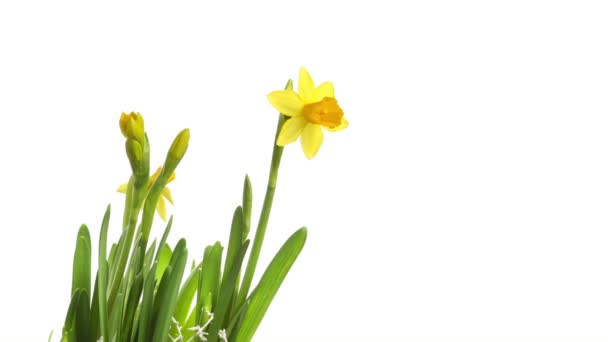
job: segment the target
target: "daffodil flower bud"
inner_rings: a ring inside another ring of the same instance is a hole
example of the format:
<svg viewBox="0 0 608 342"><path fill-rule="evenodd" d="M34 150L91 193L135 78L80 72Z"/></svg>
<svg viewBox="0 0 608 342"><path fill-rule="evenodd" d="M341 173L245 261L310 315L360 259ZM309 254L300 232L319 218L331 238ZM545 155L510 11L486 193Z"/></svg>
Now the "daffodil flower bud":
<svg viewBox="0 0 608 342"><path fill-rule="evenodd" d="M133 139L137 140L140 144L144 144L144 138L145 134L143 117L139 113L131 112L130 114L122 113L119 122L120 128L122 133L125 138L129 139Z"/></svg>
<svg viewBox="0 0 608 342"><path fill-rule="evenodd" d="M180 161L183 157L188 147L190 135L189 129L184 129L177 135L172 144L169 150L168 155L169 158L175 161Z"/></svg>

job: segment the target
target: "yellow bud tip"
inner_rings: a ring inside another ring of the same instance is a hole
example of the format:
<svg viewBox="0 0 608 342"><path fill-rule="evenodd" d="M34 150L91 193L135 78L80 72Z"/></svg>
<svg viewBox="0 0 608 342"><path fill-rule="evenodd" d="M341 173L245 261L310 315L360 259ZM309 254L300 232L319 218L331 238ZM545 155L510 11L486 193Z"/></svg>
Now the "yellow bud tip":
<svg viewBox="0 0 608 342"><path fill-rule="evenodd" d="M123 112L120 117L119 124L122 133L125 138L129 139L133 139L137 140L140 144L144 144L144 138L145 134L143 117L139 113L133 112L127 114Z"/></svg>
<svg viewBox="0 0 608 342"><path fill-rule="evenodd" d="M184 129L177 135L172 144L169 151L169 157L175 160L181 160L183 157L188 147L190 137L190 133L189 129Z"/></svg>
<svg viewBox="0 0 608 342"><path fill-rule="evenodd" d="M128 138L127 133L127 126L130 119L130 116L123 112L121 115L119 122L119 124L121 132L125 138Z"/></svg>

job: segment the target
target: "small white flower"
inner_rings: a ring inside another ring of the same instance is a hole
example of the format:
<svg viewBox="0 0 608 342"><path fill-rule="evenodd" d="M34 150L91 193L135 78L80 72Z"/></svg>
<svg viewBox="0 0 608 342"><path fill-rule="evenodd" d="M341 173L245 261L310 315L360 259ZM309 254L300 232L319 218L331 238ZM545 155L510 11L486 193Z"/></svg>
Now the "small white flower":
<svg viewBox="0 0 608 342"><path fill-rule="evenodd" d="M173 317L172 318L172 322L176 327L178 334L176 337L174 337L169 334L169 336L168 336L171 340L173 342L183 342L183 336L181 333L182 327L180 326L178 321Z"/></svg>
<svg viewBox="0 0 608 342"><path fill-rule="evenodd" d="M198 325L188 329L191 331L195 331L195 334L186 342L191 342L195 337L199 338L201 342L206 342L207 340L208 333L204 331L209 325L213 319L213 313L211 313L207 311L207 313L209 316L209 320L202 326L198 326Z"/></svg>
<svg viewBox="0 0 608 342"><path fill-rule="evenodd" d="M219 338L224 342L228 342L226 333L225 329L221 329L218 334Z"/></svg>

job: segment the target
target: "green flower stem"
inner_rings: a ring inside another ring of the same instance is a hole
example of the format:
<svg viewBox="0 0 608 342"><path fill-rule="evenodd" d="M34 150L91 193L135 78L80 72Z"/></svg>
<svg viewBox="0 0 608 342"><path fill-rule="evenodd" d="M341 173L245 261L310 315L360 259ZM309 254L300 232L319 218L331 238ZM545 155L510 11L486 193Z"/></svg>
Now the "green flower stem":
<svg viewBox="0 0 608 342"><path fill-rule="evenodd" d="M125 212L123 218L123 230L118 244L117 259L110 267L110 272L108 282L109 295L108 300L108 313L114 308L114 301L116 297L122 281L128 258L131 253L131 249L138 218L147 192L147 185L149 177L149 158L150 150L148 138L144 131L143 144L141 147L141 155L131 155L129 152L129 139L127 139L126 144L127 155L132 168L132 176L128 184L127 189L125 203Z"/></svg>
<svg viewBox="0 0 608 342"><path fill-rule="evenodd" d="M137 235L141 235L141 239L143 248L145 251L152 225L157 204L163 190L167 184L170 177L180 163L186 152L188 147L190 135L190 131L186 128L179 133L175 138L168 152L163 166L159 175L152 185L148 193L145 203L141 225Z"/></svg>
<svg viewBox="0 0 608 342"><path fill-rule="evenodd" d="M122 226L123 228L123 232L127 229L131 212L131 203L133 195L133 189L134 177L132 176L129 181L127 188L125 200L125 205L123 217L123 222Z"/></svg>
<svg viewBox="0 0 608 342"><path fill-rule="evenodd" d="M239 308L244 302L247 297L256 268L263 242L270 214L277 182L277 178L283 150L283 147L276 144L278 136L286 117L280 113L274 142L274 146L268 180L267 188L253 244L244 276L241 288L238 297L237 303ZM291 88L291 79L285 89Z"/></svg>
<svg viewBox="0 0 608 342"><path fill-rule="evenodd" d="M171 174L177 166L177 163L166 162L155 182L152 185L148 193L144 206L141 225L137 235L141 234L144 250L147 245L148 240L154 218L156 207L162 192L166 185Z"/></svg>
<svg viewBox="0 0 608 342"><path fill-rule="evenodd" d="M123 228L123 237L118 254L118 258L112 273L111 272L109 287L110 290L108 300L109 305L108 307L110 312L113 308L115 299L120 285L122 281L122 276L126 267L127 260L130 253L133 241L133 237L137 223L138 218L142 205L144 199L146 195L146 182L138 181L130 182L128 187L127 194L131 193L133 195L127 197L130 201L130 203L126 203L125 208L129 208L124 211L129 212L126 227Z"/></svg>

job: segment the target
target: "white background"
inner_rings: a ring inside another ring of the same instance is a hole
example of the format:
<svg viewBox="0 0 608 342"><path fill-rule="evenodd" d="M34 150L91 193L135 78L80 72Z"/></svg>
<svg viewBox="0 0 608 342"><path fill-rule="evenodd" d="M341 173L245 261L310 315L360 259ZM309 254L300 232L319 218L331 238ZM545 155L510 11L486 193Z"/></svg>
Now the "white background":
<svg viewBox="0 0 608 342"><path fill-rule="evenodd" d="M58 337L69 300L71 261L78 225L88 223L96 240L105 205L113 204L112 237L118 236L122 197L114 189L130 175L117 122L121 111L139 111L145 116L154 165L160 164L174 135L183 127L191 127L191 146L172 186L176 204L172 244L180 237L188 238L190 255L200 261L205 245L227 238L232 209L240 202L242 178L249 172L254 185L256 218L265 186L277 114L267 102L266 93L280 88L305 65L317 82L331 80L351 126L343 132L328 135L316 159L307 161L297 143L286 148L261 265L265 265L282 243L298 226L310 227L307 244L259 329L256 341L602 341L608 340L608 11L603 1L367 1L289 1L133 3L122 2L4 1L0 4L0 205L2 217L0 260L0 341L44 341L52 328Z"/></svg>

